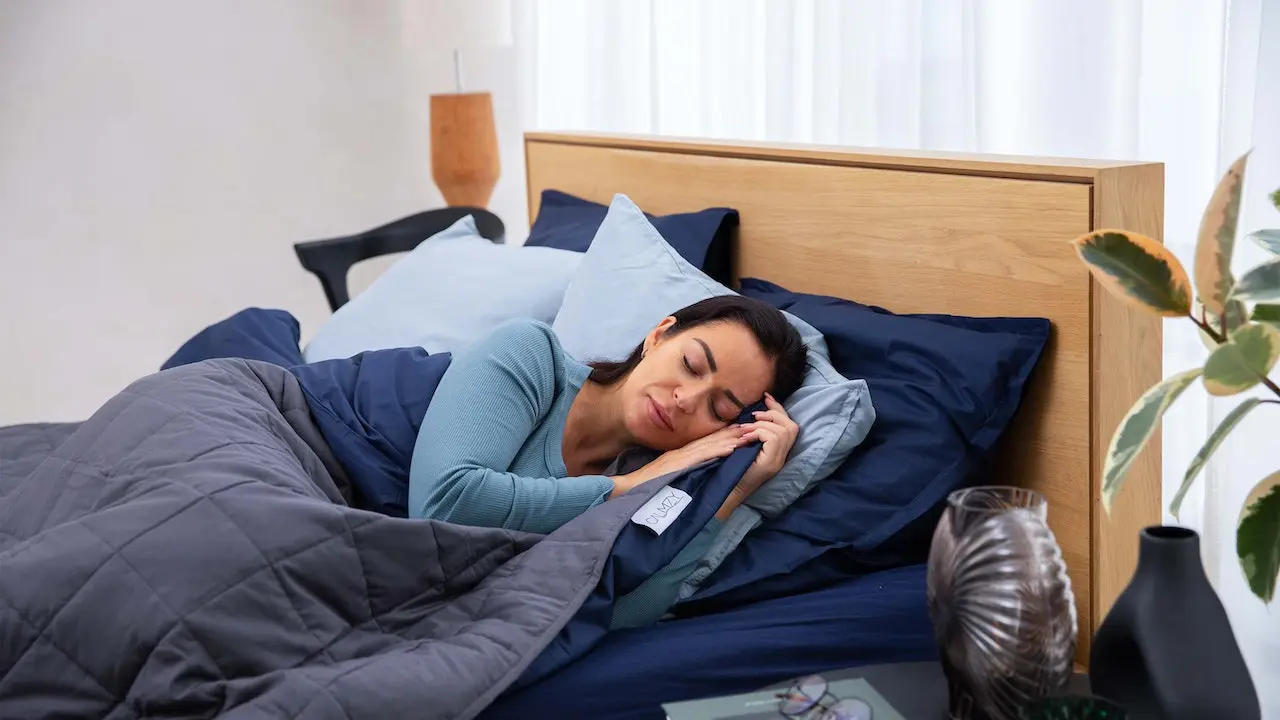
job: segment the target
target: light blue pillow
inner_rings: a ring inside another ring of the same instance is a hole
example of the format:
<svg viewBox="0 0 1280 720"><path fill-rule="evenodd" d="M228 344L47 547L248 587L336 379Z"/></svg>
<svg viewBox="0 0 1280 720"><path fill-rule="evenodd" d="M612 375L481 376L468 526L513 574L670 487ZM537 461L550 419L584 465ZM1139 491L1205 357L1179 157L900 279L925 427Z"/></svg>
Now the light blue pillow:
<svg viewBox="0 0 1280 720"><path fill-rule="evenodd" d="M432 353L459 351L482 337L499 324L513 318L533 318L549 324L554 320L569 282L584 256L568 250L495 244L479 235L473 217L467 216L423 242L386 270L377 280L342 307L318 329L302 352L306 362L350 357L367 350L420 346Z"/></svg>
<svg viewBox="0 0 1280 720"><path fill-rule="evenodd" d="M566 351L581 361L625 358L648 331L676 310L706 298L737 293L714 280L682 258L663 238L630 199L616 194L604 220L564 294L563 302L552 326ZM843 378L831 365L825 340L817 329L790 314L784 313L807 343L809 367L802 386L783 404L802 430L784 468L737 509L680 593L686 598L762 518L778 516L817 481L832 473L867 435L876 416L865 380Z"/></svg>
<svg viewBox="0 0 1280 720"><path fill-rule="evenodd" d="M673 311L710 297L734 293L682 258L664 239L640 209L626 195L616 194L565 293L560 310L552 326L567 353L583 362L594 360L619 360L625 358L651 329Z"/></svg>

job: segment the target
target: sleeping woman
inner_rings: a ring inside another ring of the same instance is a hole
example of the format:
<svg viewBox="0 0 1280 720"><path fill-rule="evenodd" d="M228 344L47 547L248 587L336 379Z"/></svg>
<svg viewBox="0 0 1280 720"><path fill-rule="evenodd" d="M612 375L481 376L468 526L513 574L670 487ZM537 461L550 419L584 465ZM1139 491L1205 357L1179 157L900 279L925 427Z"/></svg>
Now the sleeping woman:
<svg viewBox="0 0 1280 720"><path fill-rule="evenodd" d="M578 363L564 351L550 327L533 320L508 321L455 357L439 383L419 432L410 467L409 517L547 534L580 514L651 479L727 455L746 443L761 442L761 452L710 522L669 565L615 605L614 628L656 623L675 602L678 589L713 541L721 523L756 489L780 470L800 430L780 404L802 383L807 353L799 335L780 311L762 302L738 296L721 296L697 302L668 316L643 337L629 357L619 362ZM648 464L625 474L604 475L620 454L637 447L662 453ZM743 409L762 401L766 406L747 423L733 424Z"/></svg>

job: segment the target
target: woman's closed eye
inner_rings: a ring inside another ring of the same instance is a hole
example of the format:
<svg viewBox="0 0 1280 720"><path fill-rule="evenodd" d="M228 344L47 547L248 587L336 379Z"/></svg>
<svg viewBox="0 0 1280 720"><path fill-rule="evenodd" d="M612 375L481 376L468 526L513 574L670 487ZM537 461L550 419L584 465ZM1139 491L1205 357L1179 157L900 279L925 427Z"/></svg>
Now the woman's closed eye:
<svg viewBox="0 0 1280 720"><path fill-rule="evenodd" d="M718 422L722 424L727 424L731 421L722 416L721 412L717 410L714 398L710 401L708 406L712 417Z"/></svg>
<svg viewBox="0 0 1280 720"><path fill-rule="evenodd" d="M718 397L713 395L708 401L707 408L713 419L722 424L728 424L736 414L733 409L728 409L729 401L722 396ZM686 371L695 378L702 376L703 370L692 363L687 355L682 355L682 362Z"/></svg>
<svg viewBox="0 0 1280 720"><path fill-rule="evenodd" d="M689 359L687 355L682 355L682 361L684 366L687 372L689 372L691 376L697 377L700 375L699 371L694 368Z"/></svg>

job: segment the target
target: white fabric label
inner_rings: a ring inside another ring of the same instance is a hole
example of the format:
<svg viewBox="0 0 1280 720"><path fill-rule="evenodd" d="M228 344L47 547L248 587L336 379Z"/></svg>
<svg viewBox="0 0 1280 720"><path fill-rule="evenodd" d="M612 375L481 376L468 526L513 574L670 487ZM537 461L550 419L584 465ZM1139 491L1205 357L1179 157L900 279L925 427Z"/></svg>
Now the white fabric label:
<svg viewBox="0 0 1280 720"><path fill-rule="evenodd" d="M662 489L639 509L632 517L632 521L653 531L655 535L661 535L692 502L691 496L678 488L668 486Z"/></svg>

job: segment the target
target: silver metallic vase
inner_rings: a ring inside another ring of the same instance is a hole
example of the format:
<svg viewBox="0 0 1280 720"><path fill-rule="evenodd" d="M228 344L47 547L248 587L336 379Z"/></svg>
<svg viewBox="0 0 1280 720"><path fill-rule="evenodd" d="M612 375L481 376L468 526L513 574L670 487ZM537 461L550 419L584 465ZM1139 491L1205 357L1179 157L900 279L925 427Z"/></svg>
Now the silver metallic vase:
<svg viewBox="0 0 1280 720"><path fill-rule="evenodd" d="M1043 495L1019 487L972 487L952 493L932 540L927 573L927 598L935 635L950 688L950 718L957 719L1017 720L1021 704L1064 688L1072 675L1077 633L1077 613L1062 554L1047 523L1047 506Z"/></svg>

